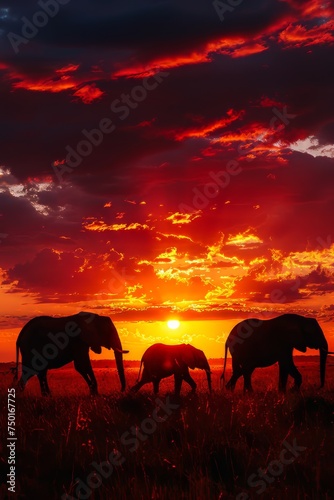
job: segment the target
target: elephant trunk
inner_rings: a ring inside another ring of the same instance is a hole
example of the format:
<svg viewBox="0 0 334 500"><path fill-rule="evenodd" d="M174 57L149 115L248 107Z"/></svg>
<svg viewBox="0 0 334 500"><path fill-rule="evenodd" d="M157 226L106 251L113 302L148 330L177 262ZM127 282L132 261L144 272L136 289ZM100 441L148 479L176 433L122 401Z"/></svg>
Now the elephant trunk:
<svg viewBox="0 0 334 500"><path fill-rule="evenodd" d="M208 370L206 370L208 384L208 388L210 393L212 392L211 381L211 374L210 369Z"/></svg>
<svg viewBox="0 0 334 500"><path fill-rule="evenodd" d="M320 383L321 383L320 387L323 387L325 382L325 381L326 361L328 353L328 344L326 340L324 338L324 341L320 348Z"/></svg>
<svg viewBox="0 0 334 500"><path fill-rule="evenodd" d="M123 355L120 351L115 349L114 352L117 369L121 385L121 390L124 391L126 386L125 376L124 372L123 361Z"/></svg>
<svg viewBox="0 0 334 500"><path fill-rule="evenodd" d="M115 326L111 321L111 331L110 346L114 351L115 360L118 373L121 385L121 391L124 391L126 386L126 382L125 378L123 362L123 353L128 353L129 351L122 350L122 344Z"/></svg>
<svg viewBox="0 0 334 500"><path fill-rule="evenodd" d="M204 369L207 375L207 376L208 387L210 394L212 390L211 381L211 372L209 364L206 358L204 356L204 358L202 361L201 366L199 366L199 368Z"/></svg>

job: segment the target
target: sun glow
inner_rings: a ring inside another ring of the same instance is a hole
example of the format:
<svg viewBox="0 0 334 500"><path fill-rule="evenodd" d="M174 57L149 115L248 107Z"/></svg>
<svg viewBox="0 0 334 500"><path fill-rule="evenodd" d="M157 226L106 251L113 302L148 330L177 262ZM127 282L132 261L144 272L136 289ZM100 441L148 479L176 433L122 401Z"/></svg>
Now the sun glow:
<svg viewBox="0 0 334 500"><path fill-rule="evenodd" d="M174 330L175 329L179 328L180 324L181 323L177 320L169 320L168 322L167 320L167 325L169 328Z"/></svg>

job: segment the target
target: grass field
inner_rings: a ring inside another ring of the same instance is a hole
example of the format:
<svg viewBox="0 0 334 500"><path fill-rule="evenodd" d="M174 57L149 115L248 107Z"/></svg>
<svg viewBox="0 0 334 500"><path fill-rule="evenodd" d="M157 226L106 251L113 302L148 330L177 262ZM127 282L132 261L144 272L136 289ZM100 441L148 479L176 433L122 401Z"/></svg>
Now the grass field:
<svg viewBox="0 0 334 500"><path fill-rule="evenodd" d="M30 381L24 394L16 394L16 495L8 493L6 484L1 485L0 498L41 499L76 498L89 499L233 499L244 500L248 498L281 499L334 499L333 435L334 409L334 363L329 359L326 388L319 391L318 364L304 357L297 365L303 376L303 387L300 393L288 392L285 398L276 393L278 367L255 371L253 378L254 394L243 396L241 379L233 395L219 389L220 366L213 366L213 394L208 394L204 372L196 370L191 373L199 385L197 395L191 394L187 385L183 386L181 397L177 400L172 394L173 378L163 380L158 400L152 393L151 385L147 385L135 396L118 392L119 382L115 370L97 366L95 370L101 395L89 397L87 385L71 367L49 372L49 383L53 397L41 398L36 377ZM2 374L1 387L1 406L6 407L7 387L12 387L10 374ZM6 431L1 438L2 480L7 472ZM134 385L139 368L128 367L126 371L128 386ZM6 412L1 412L1 429L7 429L7 417Z"/></svg>

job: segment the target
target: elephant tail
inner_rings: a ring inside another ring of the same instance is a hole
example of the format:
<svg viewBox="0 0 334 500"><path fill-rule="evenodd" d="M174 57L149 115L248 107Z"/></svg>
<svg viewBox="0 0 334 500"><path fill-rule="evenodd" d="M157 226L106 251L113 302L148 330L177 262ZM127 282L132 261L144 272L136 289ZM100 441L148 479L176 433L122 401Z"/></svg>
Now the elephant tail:
<svg viewBox="0 0 334 500"><path fill-rule="evenodd" d="M223 372L220 378L220 384L221 382L222 380L225 387L225 373L227 358L227 352L228 346L226 341L225 346L225 354L224 365Z"/></svg>
<svg viewBox="0 0 334 500"><path fill-rule="evenodd" d="M14 377L14 381L17 381L18 379L18 374L19 356L19 345L17 341L16 343L16 364L15 368L13 368Z"/></svg>
<svg viewBox="0 0 334 500"><path fill-rule="evenodd" d="M143 361L144 360L141 360L140 367L138 375L137 382L139 382L141 372Z"/></svg>

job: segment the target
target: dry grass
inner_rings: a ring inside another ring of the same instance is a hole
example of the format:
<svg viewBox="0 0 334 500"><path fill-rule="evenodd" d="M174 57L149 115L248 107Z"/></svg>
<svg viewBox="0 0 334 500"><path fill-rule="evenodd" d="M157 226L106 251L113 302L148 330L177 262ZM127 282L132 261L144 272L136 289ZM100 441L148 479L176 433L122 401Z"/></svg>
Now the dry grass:
<svg viewBox="0 0 334 500"><path fill-rule="evenodd" d="M120 386L115 372L104 369L95 369L101 396L89 397L86 385L72 369L50 371L50 387L53 393L53 398L41 398L37 380L31 380L24 395L17 395L17 457L18 477L16 498L29 499L59 499L65 493L79 499L78 478L85 482L93 470L92 462L100 463L107 460L111 450L118 450L125 459L101 485L83 498L98 499L213 499L237 498L238 494L245 492L249 498L259 498L256 487L250 487L246 480L260 468L265 469L272 460L278 460L285 440L291 445L296 438L297 445L307 447L290 465L285 465L282 472L267 487L262 497L276 499L333 499L333 424L334 418L333 367L329 366L327 388L318 392L318 366L306 360L300 368L304 378L303 389L300 394L289 393L283 398L277 392L277 367L254 373L254 395L243 397L242 382L238 383L236 392L232 395L218 389L218 381L221 370L215 367L213 377L214 393L208 396L204 374L194 370L193 375L199 385L198 395L190 395L185 384L180 400L176 401L170 393L173 380L169 379L161 383L160 400L165 401L167 396L179 405L164 422L157 423L156 430L142 441L135 452L121 442L121 436L133 427L140 428L143 420L149 418L156 407L155 399L148 384L136 397L110 390ZM5 398L6 388L12 384L8 375L1 378L1 399ZM127 378L130 386L134 384L138 369L127 369ZM5 435L3 436L1 453L6 461ZM6 429L6 415L2 412L1 419L2 428ZM0 496L6 499L7 489L3 484ZM93 481L99 478L91 476Z"/></svg>

